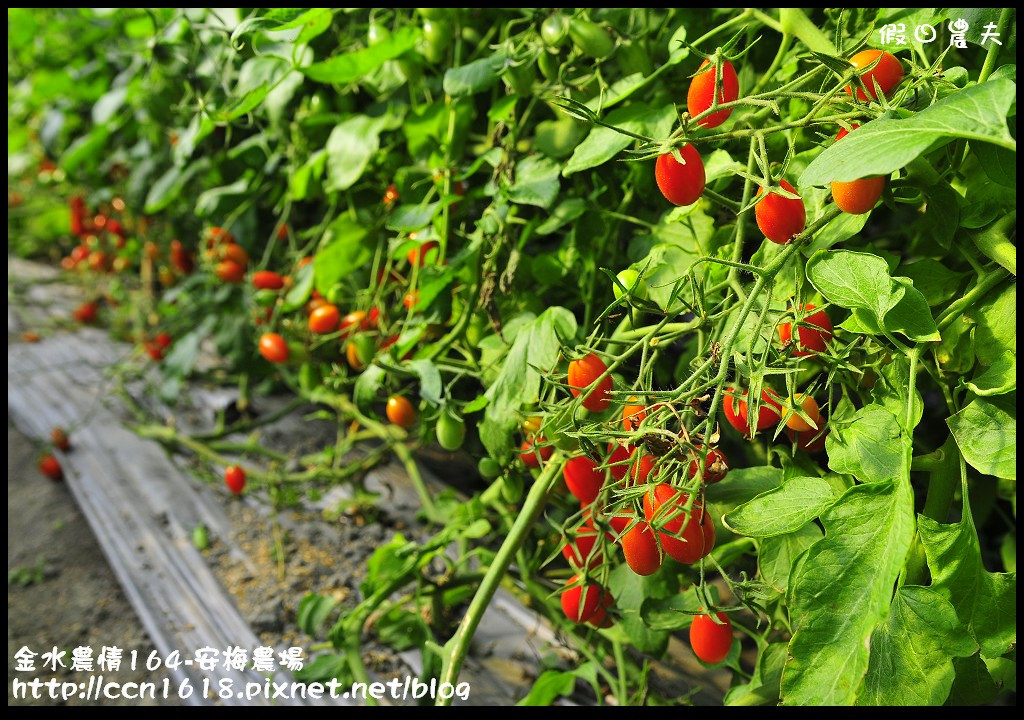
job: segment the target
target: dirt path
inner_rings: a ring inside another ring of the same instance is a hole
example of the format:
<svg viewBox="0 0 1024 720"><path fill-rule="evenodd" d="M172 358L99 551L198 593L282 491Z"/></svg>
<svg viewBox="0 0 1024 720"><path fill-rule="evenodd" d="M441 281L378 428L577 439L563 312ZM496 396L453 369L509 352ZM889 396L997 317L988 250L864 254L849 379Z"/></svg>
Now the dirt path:
<svg viewBox="0 0 1024 720"><path fill-rule="evenodd" d="M71 650L80 646L91 647L95 655L103 645L121 647L126 658L135 650L140 658L146 658L154 649L97 544L88 525L65 486L43 478L35 468L36 450L34 444L8 423L8 698L11 705L148 705L180 703L148 700L85 700L75 696L65 701L13 697L13 679L88 682L89 673L58 669L57 674L43 670L26 673L14 672L14 654L25 645L35 653L50 651L55 645L68 652L66 661L69 666ZM138 670L104 674L107 679L119 682L162 682L166 673L146 671L142 660Z"/></svg>

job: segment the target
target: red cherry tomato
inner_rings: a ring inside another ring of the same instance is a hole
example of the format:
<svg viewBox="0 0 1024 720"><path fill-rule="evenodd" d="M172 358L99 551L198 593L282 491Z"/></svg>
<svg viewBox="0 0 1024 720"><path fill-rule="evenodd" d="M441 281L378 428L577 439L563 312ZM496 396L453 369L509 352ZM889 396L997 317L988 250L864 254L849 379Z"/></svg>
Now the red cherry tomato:
<svg viewBox="0 0 1024 720"><path fill-rule="evenodd" d="M703 479L705 483L716 483L721 481L726 475L729 469L725 456L716 448L712 448L707 451L707 455ZM700 454L691 461L689 468L689 477L692 479L698 475L700 464ZM727 403L729 398L725 398Z"/></svg>
<svg viewBox="0 0 1024 720"><path fill-rule="evenodd" d="M223 260L215 265L215 273L218 278L226 283L235 284L239 284L244 280L245 268L233 260Z"/></svg>
<svg viewBox="0 0 1024 720"><path fill-rule="evenodd" d="M38 466L41 473L52 480L60 480L63 476L62 468L58 460L52 454L46 454L40 460Z"/></svg>
<svg viewBox="0 0 1024 720"><path fill-rule="evenodd" d="M74 319L78 322L84 324L95 322L98 311L98 306L96 302L90 301L78 306L72 313Z"/></svg>
<svg viewBox="0 0 1024 720"><path fill-rule="evenodd" d="M224 475L225 484L231 492L236 495L240 495L243 491L246 484L246 472L239 466L233 465L226 468Z"/></svg>
<svg viewBox="0 0 1024 720"><path fill-rule="evenodd" d="M66 451L70 449L70 440L65 430L60 427L56 427L52 430L51 439L54 447L62 451Z"/></svg>
<svg viewBox="0 0 1024 720"><path fill-rule="evenodd" d="M626 476L630 469L629 461L631 457L631 451L624 446L613 443L609 443L608 450L610 454L608 461L609 469L612 478L618 481L622 481Z"/></svg>
<svg viewBox="0 0 1024 720"><path fill-rule="evenodd" d="M327 334L335 331L338 327L340 314L336 306L329 304L318 307L309 314L308 321L308 325L311 332L318 334Z"/></svg>
<svg viewBox="0 0 1024 720"><path fill-rule="evenodd" d="M826 427L822 427L816 430L814 429L803 431L797 431L787 428L786 432L791 441L795 441L798 449L811 454L816 454L824 451L826 446L826 439L829 431Z"/></svg>
<svg viewBox="0 0 1024 720"><path fill-rule="evenodd" d="M363 311L355 311L348 314L341 319L339 327L343 338L348 336L362 328L366 320L366 313ZM315 312L316 307L309 312ZM322 308L322 305L317 306Z"/></svg>
<svg viewBox="0 0 1024 720"><path fill-rule="evenodd" d="M577 623L584 623L591 619L600 607L602 591L597 585L589 584L572 586L580 580L579 575L575 575L566 583L566 587L561 596L561 603L563 611L570 620Z"/></svg>
<svg viewBox="0 0 1024 720"><path fill-rule="evenodd" d="M571 565L576 568L586 567L593 569L599 566L603 560L603 556L598 545L599 534L592 526L582 525L574 537L568 540L562 548L562 554Z"/></svg>
<svg viewBox="0 0 1024 720"><path fill-rule="evenodd" d="M802 200L798 198L793 199L771 192L757 203L755 207L755 216L757 224L762 233L770 240L778 244L787 244L804 230L806 223L806 211ZM795 194L795 188L783 179L779 184L784 190ZM764 187L758 189L758 196L763 195Z"/></svg>
<svg viewBox="0 0 1024 720"><path fill-rule="evenodd" d="M601 604L593 616L587 622L597 628L607 628L611 627L613 623L608 611L614 605L614 600L610 593L605 591L602 597Z"/></svg>
<svg viewBox="0 0 1024 720"><path fill-rule="evenodd" d="M866 67L878 59L878 63L870 70L859 76L867 89L867 93L857 85L856 98L861 101L867 101L869 95L873 99L877 99L875 87L875 80L883 93L888 96L893 88L902 80L904 72L900 61L890 53L875 49L868 49L855 54L850 60L851 64L858 69ZM846 89L847 94L854 96L854 87L849 85Z"/></svg>
<svg viewBox="0 0 1024 720"><path fill-rule="evenodd" d="M687 95L687 108L691 117L695 117L708 110L712 105L718 76L715 68L706 58L690 84ZM722 86L718 96L718 104L733 102L738 98L739 92L738 78L733 65L727 60L722 63ZM699 125L704 128L715 128L724 123L732 113L732 107L716 112L700 120Z"/></svg>
<svg viewBox="0 0 1024 720"><path fill-rule="evenodd" d="M656 161L655 176L658 187L668 201L678 206L691 205L699 199L705 187L706 179L704 166L700 156L691 143L679 149L684 164L679 163L671 153L662 154Z"/></svg>
<svg viewBox="0 0 1024 720"><path fill-rule="evenodd" d="M281 289L284 285L284 278L278 273L271 271L258 271L252 274L252 284L257 289L265 289L276 290Z"/></svg>
<svg viewBox="0 0 1024 720"><path fill-rule="evenodd" d="M655 464L655 460L654 456L648 453L644 453L638 450L633 453L633 461L630 466L630 475L633 485L647 483Z"/></svg>
<svg viewBox="0 0 1024 720"><path fill-rule="evenodd" d="M887 179L883 176L856 179L848 182L832 182L831 189L834 202L844 212L851 214L865 214L874 208L884 191ZM836 138L837 142L848 134L845 129L841 129ZM860 126L852 124L851 131L856 129Z"/></svg>
<svg viewBox="0 0 1024 720"><path fill-rule="evenodd" d="M584 504L590 504L598 497L604 482L604 473L597 469L596 463L584 456L568 459L563 469L563 475L566 485L570 492Z"/></svg>
<svg viewBox="0 0 1024 720"><path fill-rule="evenodd" d="M723 399L723 411L728 422L738 431L746 437L749 431L748 414L747 392L738 393L733 387L728 389L733 395L726 395ZM778 395L772 390L765 387L762 391L762 400L759 410L755 430L764 430L776 425L781 418L782 410Z"/></svg>
<svg viewBox="0 0 1024 720"><path fill-rule="evenodd" d="M823 309L813 313L815 306L809 303L804 305L796 312L800 319L796 332L796 348L792 354L796 356L807 356L815 352L823 353L827 351L827 344L833 337L833 327L829 317ZM778 330L781 341L785 347L792 341L792 326L789 322L780 325Z"/></svg>
<svg viewBox="0 0 1024 720"><path fill-rule="evenodd" d="M636 396L629 398L629 403L623 407L623 427L628 433L637 430L647 415L645 406L636 404L637 399Z"/></svg>
<svg viewBox="0 0 1024 720"><path fill-rule="evenodd" d="M413 310L419 303L419 290L413 290L406 293L403 299L403 305L409 310Z"/></svg>
<svg viewBox="0 0 1024 720"><path fill-rule="evenodd" d="M716 624L709 614L694 616L689 633L691 646L696 656L705 663L712 664L720 663L729 655L733 642L733 638L731 622L725 613L720 612L716 614L721 624Z"/></svg>
<svg viewBox="0 0 1024 720"><path fill-rule="evenodd" d="M660 569L662 562L662 553L653 529L646 521L639 521L621 537L621 543L626 563L636 574L645 576L653 574Z"/></svg>
<svg viewBox="0 0 1024 720"><path fill-rule="evenodd" d="M693 503L692 516L684 509L689 496L685 493L666 484L654 486L652 491L645 493L643 501L645 519L658 529L658 538L665 553L681 563L690 564L696 563L710 551L705 542L705 530L703 526L705 514L699 504Z"/></svg>
<svg viewBox="0 0 1024 720"><path fill-rule="evenodd" d="M605 364L595 353L591 353L585 357L570 362L568 372L568 382L573 396L578 397L583 391L592 386L607 369ZM608 375L597 383L596 387L587 394L582 403L585 408L592 412L600 412L605 410L611 402L610 393L613 387L612 377Z"/></svg>
<svg viewBox="0 0 1024 720"><path fill-rule="evenodd" d="M535 469L540 467L541 462L546 462L553 455L553 446L545 444L545 438L541 436L537 436L526 440L521 444L520 458L526 467Z"/></svg>
<svg viewBox="0 0 1024 720"><path fill-rule="evenodd" d="M403 396L399 395L393 395L388 398L386 409L386 415L391 422L403 428L407 429L415 423L417 415L416 411L411 402Z"/></svg>
<svg viewBox="0 0 1024 720"><path fill-rule="evenodd" d="M272 363L283 363L287 361L289 356L289 349L287 344L283 337L276 333L264 333L259 340L259 350L265 359Z"/></svg>

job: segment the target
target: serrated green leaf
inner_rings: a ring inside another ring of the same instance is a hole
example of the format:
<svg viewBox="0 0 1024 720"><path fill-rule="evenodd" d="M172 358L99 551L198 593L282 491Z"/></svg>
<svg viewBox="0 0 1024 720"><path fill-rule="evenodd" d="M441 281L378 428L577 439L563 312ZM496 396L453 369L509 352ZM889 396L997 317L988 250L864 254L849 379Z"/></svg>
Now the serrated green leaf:
<svg viewBox="0 0 1024 720"><path fill-rule="evenodd" d="M781 486L760 495L738 507L723 517L724 524L738 534L758 538L777 536L795 532L820 515L839 495L830 483L818 477L798 477L789 479Z"/></svg>
<svg viewBox="0 0 1024 720"><path fill-rule="evenodd" d="M826 439L826 449L829 460L829 468L836 472L852 474L864 483L874 483L902 476L905 470L905 448L906 438L902 435L900 423L890 410L877 404L872 404L859 409L850 419L839 421L833 418L830 424L831 430Z"/></svg>
<svg viewBox="0 0 1024 720"><path fill-rule="evenodd" d="M977 398L959 412L946 420L966 461L980 472L1002 478L1016 480L1016 439L1015 394L989 398Z"/></svg>

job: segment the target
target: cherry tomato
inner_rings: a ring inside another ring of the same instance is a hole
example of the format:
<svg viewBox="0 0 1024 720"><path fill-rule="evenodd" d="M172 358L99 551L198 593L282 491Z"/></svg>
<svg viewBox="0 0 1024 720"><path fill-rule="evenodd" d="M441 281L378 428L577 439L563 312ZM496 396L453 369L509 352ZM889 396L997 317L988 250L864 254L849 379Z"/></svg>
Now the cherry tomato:
<svg viewBox="0 0 1024 720"><path fill-rule="evenodd" d="M643 495L644 515L648 522L658 529L658 538L665 553L681 563L690 564L696 563L710 551L705 542L704 518L705 514L699 504L694 503L691 516L684 508L688 498L687 493L662 483Z"/></svg>
<svg viewBox="0 0 1024 720"><path fill-rule="evenodd" d="M623 407L623 423L624 429L628 432L632 432L638 429L647 415L645 406L636 404L637 398L633 396L629 398L629 403Z"/></svg>
<svg viewBox="0 0 1024 720"><path fill-rule="evenodd" d="M70 440L65 430L60 427L56 427L52 430L51 439L54 447L62 451L66 451L70 449Z"/></svg>
<svg viewBox="0 0 1024 720"><path fill-rule="evenodd" d="M621 537L621 545L626 562L632 571L641 576L651 575L660 569L662 562L662 551L659 545L653 528L646 521L639 521Z"/></svg>
<svg viewBox="0 0 1024 720"><path fill-rule="evenodd" d="M392 183L387 188L382 198L382 203L387 207L389 207L399 199L399 194L396 186Z"/></svg>
<svg viewBox="0 0 1024 720"><path fill-rule="evenodd" d="M226 283L235 284L239 284L244 280L245 268L232 260L225 260L218 263L215 267L215 273L218 278Z"/></svg>
<svg viewBox="0 0 1024 720"><path fill-rule="evenodd" d="M729 468L725 456L716 448L710 448L707 452L703 481L708 484L720 482L727 475ZM698 475L700 464L700 456L698 455L691 463L689 467L689 477L692 479Z"/></svg>
<svg viewBox="0 0 1024 720"><path fill-rule="evenodd" d="M608 449L610 456L608 460L609 470L612 478L618 481L622 481L626 476L629 471L629 461L631 457L631 453L629 449L621 445L610 443Z"/></svg>
<svg viewBox="0 0 1024 720"><path fill-rule="evenodd" d="M360 372L365 369L373 357L374 350L372 338L362 335L358 335L346 344L345 353L348 364L354 370Z"/></svg>
<svg viewBox="0 0 1024 720"><path fill-rule="evenodd" d="M631 295L640 299L646 298L648 293L646 284L642 279L640 274L637 270L630 268L626 268L618 273L616 276L618 283L613 283L612 289L615 299L619 299L625 294Z"/></svg>
<svg viewBox="0 0 1024 720"><path fill-rule="evenodd" d="M550 458L553 453L554 448L550 445L546 445L545 437L538 436L526 440L522 443L519 457L526 467L535 469L540 467L540 462L545 462Z"/></svg>
<svg viewBox="0 0 1024 720"><path fill-rule="evenodd" d="M41 473L52 480L56 481L60 480L63 476L62 468L58 460L52 454L46 454L39 461L38 466Z"/></svg>
<svg viewBox="0 0 1024 720"><path fill-rule="evenodd" d="M567 37L569 28L569 20L567 16L561 13L556 11L542 22L540 32L542 39L547 46L556 48L561 47L564 43Z"/></svg>
<svg viewBox="0 0 1024 720"><path fill-rule="evenodd" d="M721 662L729 655L733 642L733 638L731 622L725 613L719 612L717 616L721 624L717 624L708 614L694 616L689 632L690 642L695 655L704 662L710 664L716 664Z"/></svg>
<svg viewBox="0 0 1024 720"><path fill-rule="evenodd" d="M705 188L706 179L704 166L700 156L692 144L687 144L679 150L684 163L680 164L671 153L662 154L656 161L655 176L658 187L668 201L678 206L691 205L699 199Z"/></svg>
<svg viewBox="0 0 1024 720"><path fill-rule="evenodd" d="M423 41L422 48L422 54L430 63L435 64L440 62L446 57L452 38L452 31L450 23L443 19L427 19L423 21L422 32Z"/></svg>
<svg viewBox="0 0 1024 720"><path fill-rule="evenodd" d="M443 411L438 419L435 430L439 445L446 450L453 451L461 447L465 438L466 428L465 421L451 410L447 409Z"/></svg>
<svg viewBox="0 0 1024 720"><path fill-rule="evenodd" d="M832 182L831 189L834 202L844 212L850 214L865 214L874 208L884 191L886 183L886 176L862 178L847 182ZM837 142L848 134L845 129L841 129L836 138ZM860 126L852 124L851 131L856 129Z"/></svg>
<svg viewBox="0 0 1024 720"><path fill-rule="evenodd" d="M404 295L403 300L403 305L409 310L413 310L419 303L419 294L418 290L412 290Z"/></svg>
<svg viewBox="0 0 1024 720"><path fill-rule="evenodd" d="M403 396L399 395L393 395L387 399L386 410L386 414L388 419L393 423L403 428L409 429L416 421L417 413L411 402Z"/></svg>
<svg viewBox="0 0 1024 720"><path fill-rule="evenodd" d="M578 397L582 391L588 388L596 382L600 376L606 372L607 366L595 353L591 353L585 357L570 362L568 372L568 382L573 396ZM587 394L583 401L583 407L592 412L602 412L610 405L610 393L613 387L613 382L610 375L600 380L596 387Z"/></svg>
<svg viewBox="0 0 1024 720"><path fill-rule="evenodd" d="M778 244L788 244L793 238L804 230L806 223L806 211L802 200L798 198L792 199L771 192L755 205L755 215L758 227L769 240ZM795 188L783 179L779 184L784 190L795 194ZM758 189L758 197L764 192L765 188Z"/></svg>
<svg viewBox="0 0 1024 720"><path fill-rule="evenodd" d="M817 428L820 429L822 418L818 404L812 396L801 394L796 394L793 399L793 405L801 409L814 423ZM795 412L786 410L786 427L796 431L801 432L813 429L813 426L806 421Z"/></svg>
<svg viewBox="0 0 1024 720"><path fill-rule="evenodd" d="M531 416L522 421L521 426L524 433L531 435L539 432L543 423L543 418L539 416Z"/></svg>
<svg viewBox="0 0 1024 720"><path fill-rule="evenodd" d="M605 28L600 25L578 17L570 18L568 32L574 43L583 55L599 60L608 56L615 47L613 39Z"/></svg>
<svg viewBox="0 0 1024 720"><path fill-rule="evenodd" d="M243 268L247 267L249 260L247 252L239 245L232 242L221 245L219 249L219 257L223 260L233 261Z"/></svg>
<svg viewBox="0 0 1024 720"><path fill-rule="evenodd" d="M587 622L596 612L600 606L602 590L597 586L590 584L572 586L580 581L580 577L576 574L566 583L566 587L561 596L561 603L563 611L567 617L574 622L579 623Z"/></svg>
<svg viewBox="0 0 1024 720"><path fill-rule="evenodd" d="M289 357L289 349L287 344L283 337L276 333L264 333L259 340L259 350L265 359L272 363L283 363L287 361Z"/></svg>
<svg viewBox="0 0 1024 720"><path fill-rule="evenodd" d="M330 304L326 304L315 309L308 317L308 325L311 332L318 334L327 334L335 331L338 327L340 314L336 306Z"/></svg>
<svg viewBox="0 0 1024 720"><path fill-rule="evenodd" d="M723 411L728 422L743 435L748 435L748 405L746 399L747 391L740 393L734 388L726 389L731 395L727 394L723 400ZM781 406L777 401L778 396L772 390L765 388L762 393L762 403L759 410L756 430L763 430L775 425L781 417Z"/></svg>
<svg viewBox="0 0 1024 720"><path fill-rule="evenodd" d="M695 117L706 111L712 106L718 77L716 70L709 60L705 59L690 84L687 95L687 108L691 117ZM738 78L733 65L726 59L722 64L721 89L718 94L718 104L734 102L739 96ZM715 128L724 123L732 113L733 107L716 112L700 120L699 125L704 128Z"/></svg>
<svg viewBox="0 0 1024 720"><path fill-rule="evenodd" d="M877 99L874 85L876 81L883 94L888 96L890 92L903 78L903 69L899 60L890 53L875 49L868 49L858 53L850 59L851 64L857 69L863 68L878 60L877 64L870 70L860 75L868 94L858 86L856 96L859 101L867 101L869 95L873 99ZM849 85L846 89L847 94L853 96L854 87Z"/></svg>
<svg viewBox="0 0 1024 720"><path fill-rule="evenodd" d="M602 597L601 604L595 613L587 622L595 627L602 628L607 628L611 627L613 623L608 611L613 606L614 600L610 593L605 591Z"/></svg>
<svg viewBox="0 0 1024 720"><path fill-rule="evenodd" d="M796 348L792 354L796 356L807 356L815 352L823 353L827 351L827 345L833 335L833 326L826 312L822 310L815 312L809 312L815 309L814 305L809 303L804 305L796 312L800 319L796 332ZM792 340L792 325L789 323L779 324L778 332L783 346L788 345Z"/></svg>
<svg viewBox="0 0 1024 720"><path fill-rule="evenodd" d="M284 279L280 274L272 271L258 271L253 273L251 280L253 285L256 289L279 290L284 286Z"/></svg>
<svg viewBox="0 0 1024 720"><path fill-rule="evenodd" d="M232 465L225 469L224 477L225 483L232 494L236 495L240 495L243 491L246 484L246 473L240 466Z"/></svg>
<svg viewBox="0 0 1024 720"><path fill-rule="evenodd" d="M339 327L343 337L347 337L353 333L361 329L366 320L367 314L363 311L353 311L342 318ZM310 311L315 312L316 308Z"/></svg>
<svg viewBox="0 0 1024 720"><path fill-rule="evenodd" d="M604 473L598 469L597 463L584 456L569 458L563 469L563 477L570 492L584 504L590 504L598 497L604 482Z"/></svg>
<svg viewBox="0 0 1024 720"><path fill-rule="evenodd" d="M179 271L186 275L191 273L194 269L194 260L192 254L187 251L179 240L174 239L171 244L171 251L170 256L172 265Z"/></svg>
<svg viewBox="0 0 1024 720"><path fill-rule="evenodd" d="M407 254L407 259L410 265L421 267L428 261L428 255L430 260L436 259L439 246L437 241L430 240L423 243L419 246L410 250Z"/></svg>
<svg viewBox="0 0 1024 720"><path fill-rule="evenodd" d="M80 323L85 324L95 322L98 311L98 306L96 302L92 301L88 301L78 306L72 313L73 319Z"/></svg>
<svg viewBox="0 0 1024 720"><path fill-rule="evenodd" d="M599 533L591 526L584 524L578 530L573 538L567 540L561 551L566 560L575 568L582 568L586 567L593 569L599 566L603 561L603 556L598 545Z"/></svg>
<svg viewBox="0 0 1024 720"><path fill-rule="evenodd" d="M648 453L644 453L639 451L634 451L633 455L635 459L630 466L630 475L632 480L632 484L643 484L647 482L655 464L654 456Z"/></svg>

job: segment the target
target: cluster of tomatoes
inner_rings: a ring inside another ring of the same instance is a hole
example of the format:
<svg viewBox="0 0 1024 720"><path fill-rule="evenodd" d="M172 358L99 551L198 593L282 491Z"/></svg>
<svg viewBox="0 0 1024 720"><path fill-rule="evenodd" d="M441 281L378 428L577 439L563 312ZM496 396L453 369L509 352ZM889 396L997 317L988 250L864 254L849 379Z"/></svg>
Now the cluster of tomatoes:
<svg viewBox="0 0 1024 720"><path fill-rule="evenodd" d="M720 63L705 60L692 80L687 93L688 114L702 129L711 129L722 125L732 113L733 107L717 108L739 100L739 85L736 71L729 60L721 58ZM794 187L784 179L780 179L778 186L759 186L754 208L757 225L767 239L778 244L788 244L805 229L806 211L802 200ZM694 204L704 192L706 181L705 169L699 153L691 142L675 151L663 154L656 160L655 175L657 185L666 199L675 205L684 206ZM903 70L899 60L890 53L877 50L865 50L853 56L850 61L865 88L848 86L846 93L862 102L879 97L877 92L887 95L902 81ZM832 183L833 200L840 209L849 214L864 214L874 208L885 189L885 177L880 176ZM850 131L841 128L836 137L837 142L860 126L853 124Z"/></svg>
<svg viewBox="0 0 1024 720"><path fill-rule="evenodd" d="M94 216L88 209L84 199L80 194L69 198L70 231L79 242L61 261L61 267L68 271L86 269L99 273L114 272L119 273L131 268L131 258L126 253L118 252L125 249L127 233L124 223L113 215L124 208L124 202L117 197L109 206L101 208Z"/></svg>

